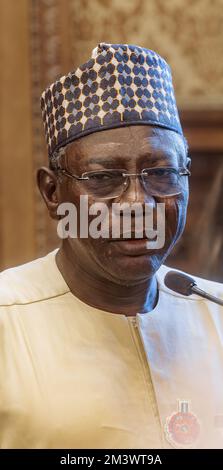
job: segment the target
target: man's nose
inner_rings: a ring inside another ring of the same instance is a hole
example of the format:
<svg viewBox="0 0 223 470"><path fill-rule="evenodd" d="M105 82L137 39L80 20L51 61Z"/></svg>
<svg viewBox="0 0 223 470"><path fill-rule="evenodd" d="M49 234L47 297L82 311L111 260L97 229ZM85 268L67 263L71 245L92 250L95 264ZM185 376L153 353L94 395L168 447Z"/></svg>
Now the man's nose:
<svg viewBox="0 0 223 470"><path fill-rule="evenodd" d="M143 186L142 180L141 177L135 176L130 176L128 180L128 185L126 189L123 193L122 196L122 201L124 202L128 202L129 204L136 203L146 204L144 203L150 204L155 207L155 200L153 196L146 192Z"/></svg>

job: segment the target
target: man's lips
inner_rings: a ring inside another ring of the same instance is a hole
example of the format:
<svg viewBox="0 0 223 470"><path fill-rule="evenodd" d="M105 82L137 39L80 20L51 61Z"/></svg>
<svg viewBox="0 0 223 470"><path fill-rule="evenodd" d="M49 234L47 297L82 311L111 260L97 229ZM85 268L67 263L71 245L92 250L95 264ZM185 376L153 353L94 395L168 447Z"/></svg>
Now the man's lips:
<svg viewBox="0 0 223 470"><path fill-rule="evenodd" d="M129 234L123 233L125 234L120 234L120 237L112 237L108 240L113 241L130 241L135 242L143 240L150 241L155 241L157 237L157 235L153 236L155 237L148 236L144 233L140 233L133 232Z"/></svg>
<svg viewBox="0 0 223 470"><path fill-rule="evenodd" d="M149 241L155 241L156 239L156 235L154 238L142 237L137 237L139 238L133 237L126 237L114 238L110 238L109 241L118 241L120 242L125 241L132 242L136 242L144 240Z"/></svg>
<svg viewBox="0 0 223 470"><path fill-rule="evenodd" d="M151 240L153 239L143 238L138 239L134 237L135 238L126 238L110 239L109 242L114 243L114 245L119 252L127 255L132 256L146 255L151 254L151 251L148 246L149 241L153 241Z"/></svg>

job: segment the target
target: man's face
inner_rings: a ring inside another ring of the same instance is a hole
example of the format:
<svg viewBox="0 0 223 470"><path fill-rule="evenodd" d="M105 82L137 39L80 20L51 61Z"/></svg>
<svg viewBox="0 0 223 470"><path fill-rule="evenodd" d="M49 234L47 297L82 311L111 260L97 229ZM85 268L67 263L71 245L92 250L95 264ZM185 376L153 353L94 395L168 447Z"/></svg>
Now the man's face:
<svg viewBox="0 0 223 470"><path fill-rule="evenodd" d="M153 275L163 262L181 235L185 224L188 199L188 184L179 195L164 197L154 197L145 192L138 178L132 177L127 189L117 199L105 200L110 212L112 202L133 204L140 203L144 208L146 203L152 205L155 213L157 203L165 203L165 242L163 248L148 250L146 240L115 240L111 238L69 238L64 241L75 256L75 262L80 264L82 268L96 277L112 280L119 284L128 285L139 283ZM129 173L140 173L144 168L157 167L186 167L186 151L182 137L172 131L146 125L125 127L97 132L77 140L67 146L66 151L66 170L76 175L80 175L85 172L107 169L124 169ZM70 179L64 175L60 180L59 189L59 202L69 202L74 204L79 212L80 196L84 194L82 182ZM96 202L102 202L89 195L89 205ZM131 221L134 226L134 213Z"/></svg>

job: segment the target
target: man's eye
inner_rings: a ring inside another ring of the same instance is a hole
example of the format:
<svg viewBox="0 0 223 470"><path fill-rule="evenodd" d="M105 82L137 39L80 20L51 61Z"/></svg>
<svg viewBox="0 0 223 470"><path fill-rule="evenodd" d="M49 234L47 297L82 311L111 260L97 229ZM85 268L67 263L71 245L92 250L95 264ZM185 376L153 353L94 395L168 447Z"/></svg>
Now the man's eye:
<svg viewBox="0 0 223 470"><path fill-rule="evenodd" d="M170 175L174 173L172 169L164 168L154 168L154 169L149 171L148 174L159 177L165 177ZM145 172L147 171L145 168Z"/></svg>
<svg viewBox="0 0 223 470"><path fill-rule="evenodd" d="M167 169L156 169L154 172L155 175L160 176L166 176L172 173L171 170Z"/></svg>
<svg viewBox="0 0 223 470"><path fill-rule="evenodd" d="M90 179L99 181L103 181L111 179L115 177L117 175L115 175L111 173L97 173L90 175Z"/></svg>

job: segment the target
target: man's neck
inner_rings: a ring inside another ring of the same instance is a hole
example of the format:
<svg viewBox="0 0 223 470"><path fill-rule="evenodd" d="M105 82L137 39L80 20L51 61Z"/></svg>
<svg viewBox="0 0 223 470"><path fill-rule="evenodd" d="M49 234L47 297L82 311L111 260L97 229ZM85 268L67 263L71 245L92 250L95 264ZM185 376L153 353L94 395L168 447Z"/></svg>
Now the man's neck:
<svg viewBox="0 0 223 470"><path fill-rule="evenodd" d="M132 316L138 313L144 313L153 310L158 300L158 290L156 277L154 275L152 278L135 285L123 285L113 281L100 277L96 277L84 269L82 265L78 264L76 259L73 259L71 254L61 246L56 255L56 263L61 273L71 292L83 302L101 310L119 314L123 314L127 316Z"/></svg>

